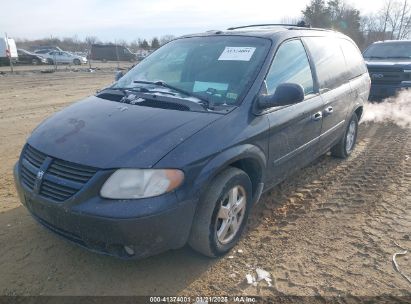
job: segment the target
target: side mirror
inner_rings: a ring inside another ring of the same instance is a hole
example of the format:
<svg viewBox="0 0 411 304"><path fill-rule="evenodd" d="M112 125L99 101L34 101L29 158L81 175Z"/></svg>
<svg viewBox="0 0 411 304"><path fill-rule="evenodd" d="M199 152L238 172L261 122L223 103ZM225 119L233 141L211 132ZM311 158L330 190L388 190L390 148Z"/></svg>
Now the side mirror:
<svg viewBox="0 0 411 304"><path fill-rule="evenodd" d="M124 75L122 71L117 71L115 75L115 81L117 81L123 77Z"/></svg>
<svg viewBox="0 0 411 304"><path fill-rule="evenodd" d="M293 104L298 103L303 101L305 97L304 90L302 86L298 84L292 83L284 83L279 85L276 89L275 93L271 95L262 95L258 97L258 105L260 109L264 109L273 107L278 106L284 106Z"/></svg>

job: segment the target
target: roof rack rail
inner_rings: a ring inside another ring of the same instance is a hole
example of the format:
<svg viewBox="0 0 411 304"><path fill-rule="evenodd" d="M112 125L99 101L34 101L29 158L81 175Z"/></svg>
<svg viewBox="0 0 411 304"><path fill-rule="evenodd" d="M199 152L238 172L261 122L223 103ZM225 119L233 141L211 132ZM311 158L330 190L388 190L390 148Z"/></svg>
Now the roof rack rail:
<svg viewBox="0 0 411 304"><path fill-rule="evenodd" d="M226 30L234 30L238 29L254 27L271 26L280 26L297 27L301 27L310 28L311 26L303 21L301 21L297 24L280 24L282 23L274 24L258 24L242 26L235 27L231 27Z"/></svg>

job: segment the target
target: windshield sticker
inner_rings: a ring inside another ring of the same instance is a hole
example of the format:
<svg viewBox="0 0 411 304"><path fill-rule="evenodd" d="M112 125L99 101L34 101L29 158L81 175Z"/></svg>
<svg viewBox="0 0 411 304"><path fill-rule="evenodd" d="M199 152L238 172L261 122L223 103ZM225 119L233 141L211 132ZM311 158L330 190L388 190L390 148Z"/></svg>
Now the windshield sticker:
<svg viewBox="0 0 411 304"><path fill-rule="evenodd" d="M229 99L235 99L233 100L237 99L238 95L238 94L230 92L226 94L226 97Z"/></svg>
<svg viewBox="0 0 411 304"><path fill-rule="evenodd" d="M218 91L227 91L228 87L228 84L226 83L205 82L200 81L195 81L193 89L193 92L204 92L210 89L214 89Z"/></svg>
<svg viewBox="0 0 411 304"><path fill-rule="evenodd" d="M218 59L220 61L250 61L251 58L256 48L254 47L225 47L224 51L222 53Z"/></svg>

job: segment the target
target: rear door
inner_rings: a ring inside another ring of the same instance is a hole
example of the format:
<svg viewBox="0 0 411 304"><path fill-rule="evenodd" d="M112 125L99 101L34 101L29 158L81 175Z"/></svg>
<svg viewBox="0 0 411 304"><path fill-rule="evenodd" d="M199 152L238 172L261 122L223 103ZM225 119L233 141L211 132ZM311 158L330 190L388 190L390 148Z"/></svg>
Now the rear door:
<svg viewBox="0 0 411 304"><path fill-rule="evenodd" d="M270 123L269 155L271 167L268 174L273 184L280 181L297 169L305 165L311 161L317 156L319 139L322 123L322 116L323 102L317 88L306 51L300 39L295 39L284 42L278 49L266 78L265 82L266 88L264 93L273 94L280 83L296 83L303 86L305 93L305 101L289 106L281 107L276 107L269 109L266 114Z"/></svg>
<svg viewBox="0 0 411 304"><path fill-rule="evenodd" d="M340 44L339 38L331 37L306 37L303 39L308 48L308 50L314 63L319 84L320 93L324 101L322 130L319 147L322 153L326 151L340 139L344 132L346 124L347 114L352 102L352 98L351 89L349 81L349 73Z"/></svg>

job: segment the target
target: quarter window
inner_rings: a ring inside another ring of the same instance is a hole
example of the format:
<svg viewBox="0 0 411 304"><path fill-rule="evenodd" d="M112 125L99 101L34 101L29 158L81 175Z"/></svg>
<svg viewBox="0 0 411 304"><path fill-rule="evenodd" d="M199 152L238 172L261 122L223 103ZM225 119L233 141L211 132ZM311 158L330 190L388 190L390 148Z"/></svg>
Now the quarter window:
<svg viewBox="0 0 411 304"><path fill-rule="evenodd" d="M350 74L350 78L354 78L363 74L367 72L367 69L365 65L364 60L358 48L350 41L346 39L340 39L341 46L345 57Z"/></svg>
<svg viewBox="0 0 411 304"><path fill-rule="evenodd" d="M305 49L300 40L291 40L293 41L286 42L281 45L278 50L266 79L267 91L268 94L274 94L277 86L283 83L294 83L302 85L303 88L306 95L314 92L312 73Z"/></svg>
<svg viewBox="0 0 411 304"><path fill-rule="evenodd" d="M343 55L339 39L331 37L308 37L303 39L306 43L315 65L320 87L320 89L334 89L348 81L349 75L344 56Z"/></svg>

